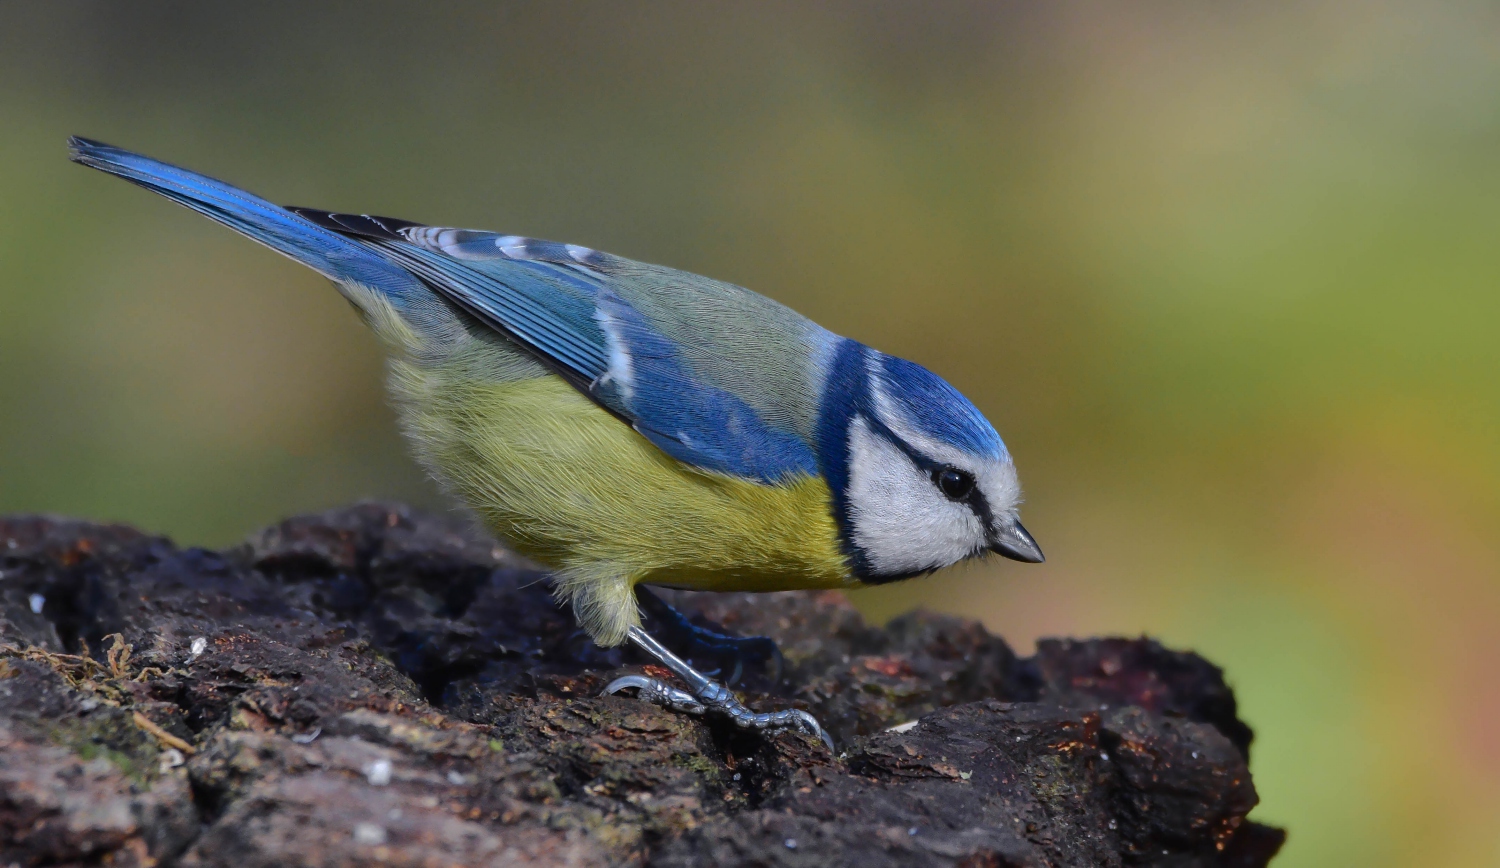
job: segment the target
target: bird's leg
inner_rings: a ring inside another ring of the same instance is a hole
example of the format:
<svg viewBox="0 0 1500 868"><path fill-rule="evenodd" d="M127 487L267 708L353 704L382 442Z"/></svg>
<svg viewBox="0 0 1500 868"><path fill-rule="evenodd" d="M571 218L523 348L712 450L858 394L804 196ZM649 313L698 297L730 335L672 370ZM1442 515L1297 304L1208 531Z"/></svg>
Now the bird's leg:
<svg viewBox="0 0 1500 868"><path fill-rule="evenodd" d="M658 642L640 627L630 627L629 640L669 669L686 683L688 689L683 691L657 679L639 675L623 676L606 685L605 693L614 693L627 688L636 688L640 699L675 710L696 714L710 713L725 717L742 729L775 732L789 730L797 730L820 738L832 754L835 750L832 740L813 716L803 710L793 709L767 713L755 713L745 706L728 688L697 671Z"/></svg>
<svg viewBox="0 0 1500 868"><path fill-rule="evenodd" d="M684 615L643 585L637 585L635 591L641 607L656 625L658 634L667 633L690 659L700 652L718 659L728 658L733 663L730 673L725 679L725 683L732 686L740 680L746 658L769 661L769 674L773 683L779 683L784 669L784 660L774 640L764 636L736 637L717 632L695 624Z"/></svg>

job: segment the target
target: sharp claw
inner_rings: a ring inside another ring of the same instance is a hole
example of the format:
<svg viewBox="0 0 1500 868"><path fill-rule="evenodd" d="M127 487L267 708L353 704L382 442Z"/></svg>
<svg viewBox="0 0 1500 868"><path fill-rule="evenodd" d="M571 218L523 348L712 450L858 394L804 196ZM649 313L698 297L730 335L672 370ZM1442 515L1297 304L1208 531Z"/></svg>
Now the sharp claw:
<svg viewBox="0 0 1500 868"><path fill-rule="evenodd" d="M678 711L698 715L711 711L728 717L742 727L766 729L771 731L795 729L817 737L832 755L837 753L832 739L811 714L798 708L767 715L753 715L725 688L716 688L712 696L696 697L655 678L633 674L620 677L610 682L604 689L604 694L614 694L626 689L635 689L639 700ZM751 718L760 718L752 724Z"/></svg>
<svg viewBox="0 0 1500 868"><path fill-rule="evenodd" d="M632 687L644 690L650 689L657 680L638 675L626 675L618 678L610 682L604 689L604 694L613 694L623 689Z"/></svg>
<svg viewBox="0 0 1500 868"><path fill-rule="evenodd" d="M741 657L736 656L734 662L733 670L726 680L727 686L732 686L738 683L743 673L743 661Z"/></svg>
<svg viewBox="0 0 1500 868"><path fill-rule="evenodd" d="M604 694L613 694L628 688L637 688L637 699L678 711L699 715L705 713L706 707L689 693L673 687L657 679L639 675L628 675L615 679L604 688Z"/></svg>
<svg viewBox="0 0 1500 868"><path fill-rule="evenodd" d="M794 713L803 723L802 730L808 734L817 736L832 755L838 755L831 738L814 717L810 713L794 708Z"/></svg>
<svg viewBox="0 0 1500 868"><path fill-rule="evenodd" d="M605 693L614 693L626 688L636 688L639 699L670 708L697 714L709 713L727 718L742 730L768 732L775 732L795 729L818 737L831 754L836 753L832 739L812 715L799 709L762 713L751 712L725 685L710 679L664 647L641 627L631 627L629 633L630 641L670 669L690 686L691 693L673 687L657 679L639 675L628 675L615 679L605 689ZM768 640L764 640L772 649L773 659L780 661L779 649ZM739 677L740 669L737 665L733 676Z"/></svg>

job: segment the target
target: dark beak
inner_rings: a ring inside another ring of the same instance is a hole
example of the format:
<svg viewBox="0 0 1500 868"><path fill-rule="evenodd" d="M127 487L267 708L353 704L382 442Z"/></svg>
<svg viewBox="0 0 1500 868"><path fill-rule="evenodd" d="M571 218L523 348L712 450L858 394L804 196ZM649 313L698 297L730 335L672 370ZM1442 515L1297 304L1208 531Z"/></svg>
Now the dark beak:
<svg viewBox="0 0 1500 868"><path fill-rule="evenodd" d="M1018 520L1012 520L1002 526L994 535L991 541L991 549L1007 558L1027 563L1042 563L1046 559L1035 540Z"/></svg>

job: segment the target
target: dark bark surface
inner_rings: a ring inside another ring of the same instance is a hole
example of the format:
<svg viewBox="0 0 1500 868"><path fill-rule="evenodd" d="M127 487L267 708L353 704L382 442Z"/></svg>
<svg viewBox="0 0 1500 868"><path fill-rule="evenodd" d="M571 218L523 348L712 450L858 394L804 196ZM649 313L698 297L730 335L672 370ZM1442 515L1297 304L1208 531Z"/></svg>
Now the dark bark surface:
<svg viewBox="0 0 1500 868"><path fill-rule="evenodd" d="M551 601L543 576L453 521L374 504L285 522L224 553L182 548L129 528L31 517L0 520L0 865L233 866L667 865L1264 866L1278 850L1284 834L1243 819L1257 801L1246 763L1251 736L1217 667L1146 640L1049 641L1024 660L976 622L916 612L875 629L837 594L667 595L700 623L777 639L788 662L780 683L753 666L739 687L752 707L805 707L828 727L842 751L836 758L797 734L766 739L598 692L613 675L650 669L628 652L595 648Z"/></svg>

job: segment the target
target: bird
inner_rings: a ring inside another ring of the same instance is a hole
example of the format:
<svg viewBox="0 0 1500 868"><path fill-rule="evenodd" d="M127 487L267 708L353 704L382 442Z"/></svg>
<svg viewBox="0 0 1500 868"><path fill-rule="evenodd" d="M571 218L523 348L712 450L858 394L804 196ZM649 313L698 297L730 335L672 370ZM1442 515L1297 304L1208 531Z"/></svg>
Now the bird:
<svg viewBox="0 0 1500 868"><path fill-rule="evenodd" d="M553 593L598 646L633 645L674 673L683 686L645 675L622 675L606 687L679 712L716 715L753 732L800 731L834 745L815 717L799 708L754 713L723 683L696 669L643 627L642 606L663 609L649 587L755 592L862 587L907 579L992 553L1030 564L1044 561L1041 548L1019 520L1021 490L1014 461L993 425L960 391L925 367L831 332L775 300L733 284L572 244L381 217L277 205L227 183L101 142L72 136L69 157L173 200L328 277L388 351L388 388L401 427L419 463L496 537L551 570Z"/></svg>

